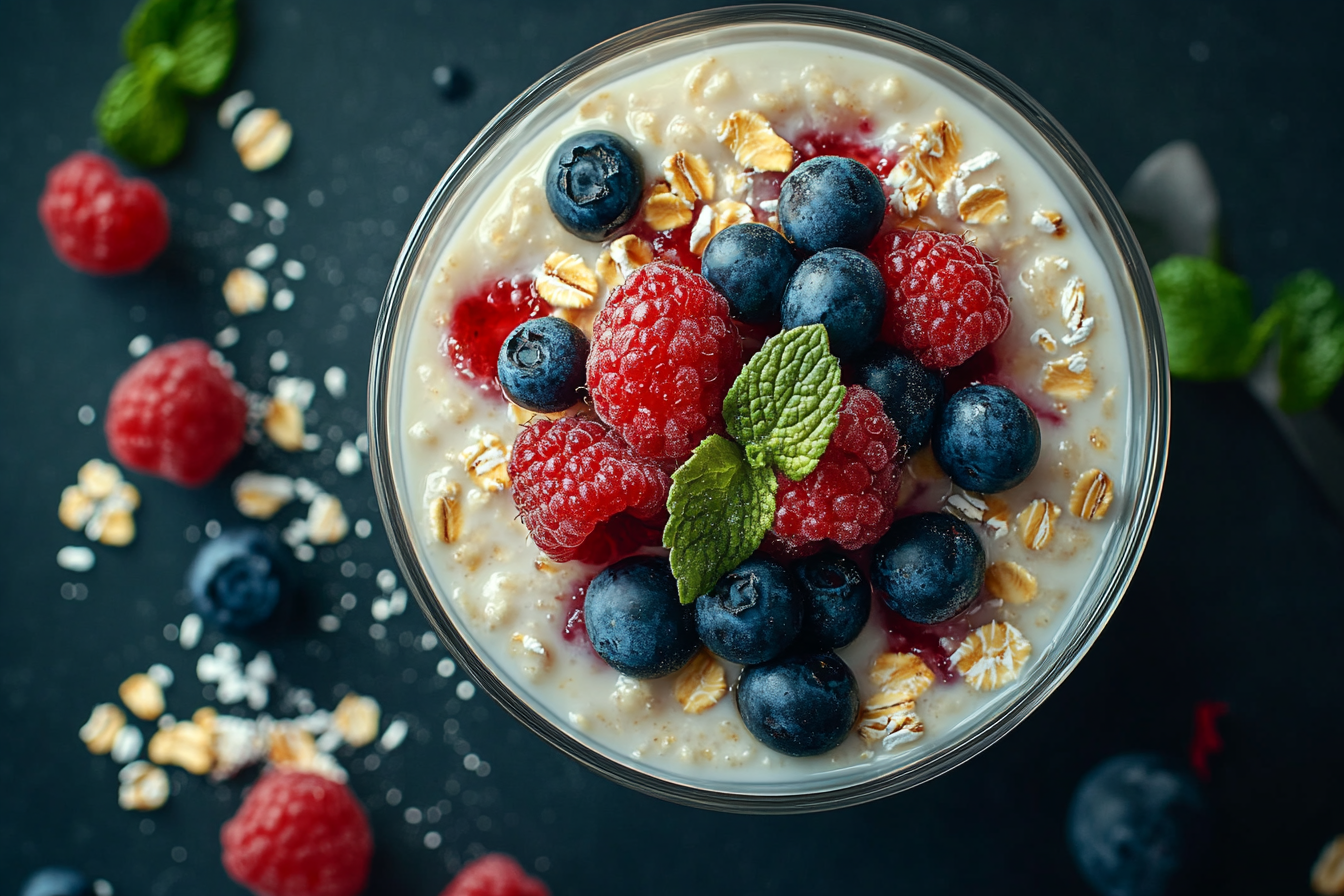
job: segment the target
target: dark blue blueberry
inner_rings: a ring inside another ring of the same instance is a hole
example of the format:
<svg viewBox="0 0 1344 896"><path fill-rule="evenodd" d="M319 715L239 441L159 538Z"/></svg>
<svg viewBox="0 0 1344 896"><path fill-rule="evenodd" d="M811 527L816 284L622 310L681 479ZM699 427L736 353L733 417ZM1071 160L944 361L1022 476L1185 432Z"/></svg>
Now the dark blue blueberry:
<svg viewBox="0 0 1344 896"><path fill-rule="evenodd" d="M549 413L567 409L579 401L579 389L586 383L586 365L590 342L582 330L561 318L548 316L525 321L513 330L502 344L498 359L498 373L502 390L512 402L528 410Z"/></svg>
<svg viewBox="0 0 1344 896"><path fill-rule="evenodd" d="M977 596L983 584L986 562L984 551L975 533L967 523L946 513L924 513L899 519L878 543L872 561L873 585L884 593L886 605L912 622L928 625L945 621L964 611Z"/></svg>
<svg viewBox="0 0 1344 896"><path fill-rule="evenodd" d="M864 250L876 235L885 217L886 201L880 180L871 170L855 160L834 156L820 156L802 163L785 178L781 186L777 214L784 233L799 250L809 254L836 247Z"/></svg>
<svg viewBox="0 0 1344 896"><path fill-rule="evenodd" d="M702 255L702 274L728 300L731 317L744 322L759 323L778 319L783 295L798 262L788 241L774 229L759 223L746 223L726 228L713 237Z"/></svg>
<svg viewBox="0 0 1344 896"><path fill-rule="evenodd" d="M588 586L584 611L586 630L593 647L600 657L619 672L635 678L655 678L681 669L699 649L693 604L680 604L676 582L666 558L640 556L625 559L603 570Z"/></svg>
<svg viewBox="0 0 1344 896"><path fill-rule="evenodd" d="M804 617L800 643L822 649L836 649L852 642L862 630L868 619L871 607L871 586L857 564L840 554L823 552L801 560L793 566L792 571L802 588L804 596Z"/></svg>
<svg viewBox="0 0 1344 896"><path fill-rule="evenodd" d="M38 870L28 877L20 891L19 896L92 896L94 891L90 880L80 872L68 868L58 867L47 867Z"/></svg>
<svg viewBox="0 0 1344 896"><path fill-rule="evenodd" d="M201 546L187 573L187 583L194 605L201 614L224 628L239 630L256 626L271 617L287 590L278 555L268 537L259 529L227 530Z"/></svg>
<svg viewBox="0 0 1344 896"><path fill-rule="evenodd" d="M824 324L828 332L831 352L841 360L853 357L868 347L877 336L885 310L885 285L880 272L872 261L854 250L842 248L820 252L799 265L785 292L781 312L782 328L789 329L819 323Z"/></svg>
<svg viewBox="0 0 1344 896"><path fill-rule="evenodd" d="M831 651L819 652L792 652L765 664L744 669L738 681L736 695L739 713L747 730L770 749L792 756L811 756L826 752L841 744L853 727L859 713L859 693L855 676L846 664Z"/></svg>
<svg viewBox="0 0 1344 896"><path fill-rule="evenodd" d="M892 419L908 452L913 454L929 442L944 400L944 390L941 377L937 372L926 368L911 356L883 343L877 343L861 360L856 372L856 382L879 395L887 416Z"/></svg>
<svg viewBox="0 0 1344 896"><path fill-rule="evenodd" d="M791 645L799 633L803 614L803 599L797 584L783 567L769 559L756 557L749 559L721 578L710 592L697 598L695 605L697 630L700 638L711 651L726 660L746 665L758 664L774 658Z"/></svg>
<svg viewBox="0 0 1344 896"><path fill-rule="evenodd" d="M987 493L1001 492L1020 484L1030 475L1039 458L1041 439L1040 429L1035 413L1013 392L1001 386L979 384L960 389L948 399L934 433L933 444L936 459L954 483L966 490Z"/></svg>
<svg viewBox="0 0 1344 896"><path fill-rule="evenodd" d="M1081 872L1096 891L1104 896L1172 896L1189 888L1210 842L1210 817L1196 779L1161 756L1146 754L1118 755L1094 768L1077 787L1069 811L1067 825L1068 845Z"/></svg>
<svg viewBox="0 0 1344 896"><path fill-rule="evenodd" d="M580 238L596 242L606 239L628 221L639 206L643 189L643 172L639 154L626 140L612 133L593 131L566 138L552 157L546 183L546 195L552 212L565 228Z"/></svg>

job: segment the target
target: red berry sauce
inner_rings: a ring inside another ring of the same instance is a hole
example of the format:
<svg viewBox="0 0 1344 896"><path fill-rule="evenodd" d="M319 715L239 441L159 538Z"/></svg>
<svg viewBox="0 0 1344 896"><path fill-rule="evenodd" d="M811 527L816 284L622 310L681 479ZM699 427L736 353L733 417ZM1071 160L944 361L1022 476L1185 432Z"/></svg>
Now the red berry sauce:
<svg viewBox="0 0 1344 896"><path fill-rule="evenodd" d="M866 118L860 120L856 128L857 134L842 134L824 131L805 131L796 135L792 141L797 163L825 155L845 157L858 161L883 179L894 168L899 159L899 154L894 151L886 152L879 146L862 138L872 138L873 124Z"/></svg>
<svg viewBox="0 0 1344 896"><path fill-rule="evenodd" d="M687 268L698 274L701 269L701 259L690 250L690 239L694 221L699 214L703 204L697 202L693 212L692 223L670 231L656 232L641 218L629 232L637 236L652 246L655 259L670 262Z"/></svg>
<svg viewBox="0 0 1344 896"><path fill-rule="evenodd" d="M547 315L551 309L540 297L533 282L527 277L517 276L511 279L501 279L470 295L461 298L454 304L447 330L440 341L440 352L451 364L459 376L486 392L501 393L497 378L497 358L504 340L515 327L527 320Z"/></svg>
<svg viewBox="0 0 1344 896"><path fill-rule="evenodd" d="M996 342L979 351L964 363L947 371L945 378L945 394L949 397L961 389L977 384L998 385L1011 390L1031 408L1040 422L1056 426L1063 425L1063 418L1056 408L1045 403L1045 397L1032 389L1020 388L1005 371L1006 364L996 356Z"/></svg>

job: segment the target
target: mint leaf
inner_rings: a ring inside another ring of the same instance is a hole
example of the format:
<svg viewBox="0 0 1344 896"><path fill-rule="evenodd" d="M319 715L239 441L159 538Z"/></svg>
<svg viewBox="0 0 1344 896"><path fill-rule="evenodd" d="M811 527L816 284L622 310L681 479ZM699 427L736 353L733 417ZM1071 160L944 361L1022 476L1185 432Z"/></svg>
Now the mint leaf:
<svg viewBox="0 0 1344 896"><path fill-rule="evenodd" d="M119 154L136 164L146 167L154 167L165 164L177 155L184 141L188 121L186 109L166 79L176 63L176 54L166 44L152 44L141 53L136 63L119 69L105 87L95 109L95 122L104 141Z"/></svg>
<svg viewBox="0 0 1344 896"><path fill-rule="evenodd" d="M1279 286L1274 303L1282 328L1279 362L1279 375L1281 387L1280 406L1286 411L1292 413L1310 410L1324 403L1344 373L1344 301L1331 281L1317 271L1307 269L1290 278Z"/></svg>
<svg viewBox="0 0 1344 896"><path fill-rule="evenodd" d="M726 395L722 409L728 433L746 447L746 455L753 468L773 465L796 482L815 469L839 420L839 409L845 394L839 361L831 353L825 325L816 324L784 331L770 338L747 364Z"/></svg>
<svg viewBox="0 0 1344 896"><path fill-rule="evenodd" d="M217 90L229 71L236 50L238 30L234 0L144 0L135 10L123 31L123 49L128 59L135 62L147 47L160 43L170 45L179 56L171 78L175 85L188 93L205 96Z"/></svg>
<svg viewBox="0 0 1344 896"><path fill-rule="evenodd" d="M696 448L689 460L674 472L667 505L670 518L664 530L663 545L670 549L670 564L677 581L680 601L685 605L711 589L719 579L749 557L760 544L774 519L777 481L772 468L750 466L741 448L722 436L710 435Z"/></svg>
<svg viewBox="0 0 1344 896"><path fill-rule="evenodd" d="M1243 375L1253 366L1272 328L1272 318L1266 319L1264 326L1254 327L1251 290L1245 280L1206 258L1190 256L1173 256L1154 266L1152 273L1162 309L1172 375L1177 377L1198 380L1234 379Z"/></svg>

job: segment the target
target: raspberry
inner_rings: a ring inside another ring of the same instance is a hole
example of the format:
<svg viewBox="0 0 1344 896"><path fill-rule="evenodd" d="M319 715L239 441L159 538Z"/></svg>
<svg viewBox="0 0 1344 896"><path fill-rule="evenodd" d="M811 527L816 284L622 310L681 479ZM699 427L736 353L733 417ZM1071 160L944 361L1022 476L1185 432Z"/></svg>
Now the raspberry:
<svg viewBox="0 0 1344 896"><path fill-rule="evenodd" d="M170 233L166 200L149 180L123 178L110 161L93 153L78 151L50 170L37 210L55 254L67 265L88 274L113 275L129 273L142 269L165 248Z"/></svg>
<svg viewBox="0 0 1344 896"><path fill-rule="evenodd" d="M834 541L843 550L854 550L875 542L892 526L899 483L901 452L899 433L884 412L879 396L863 387L849 386L841 406L840 420L817 467L801 481L794 481L777 472L776 514L772 531L776 539L776 553L799 555L815 552L824 540Z"/></svg>
<svg viewBox="0 0 1344 896"><path fill-rule="evenodd" d="M703 277L677 266L657 261L638 270L610 296L595 321L586 377L595 410L639 455L673 466L685 460L708 433L722 430L721 404L741 365L741 339L729 319L728 303Z"/></svg>
<svg viewBox="0 0 1344 896"><path fill-rule="evenodd" d="M355 896L364 889L373 849L372 834L363 809L347 786L315 773L271 770L263 775L247 794L237 814L221 828L222 859L227 875L259 896Z"/></svg>
<svg viewBox="0 0 1344 896"><path fill-rule="evenodd" d="M515 277L511 279L501 279L470 295L460 298L453 306L447 332L441 344L441 351L448 359L460 377L475 384L484 391L499 393L497 362L503 341L515 327L527 320L547 315L550 307L540 298L531 279Z"/></svg>
<svg viewBox="0 0 1344 896"><path fill-rule="evenodd" d="M242 447L248 409L241 389L203 341L192 338L158 347L139 360L118 379L109 398L105 425L110 451L125 466L162 477L180 485L197 487L209 481Z"/></svg>
<svg viewBox="0 0 1344 896"><path fill-rule="evenodd" d="M550 890L543 882L527 874L515 859L503 853L490 853L470 862L462 868L439 896L550 896Z"/></svg>
<svg viewBox="0 0 1344 896"><path fill-rule="evenodd" d="M881 338L910 352L927 368L940 369L958 366L996 339L1005 331L1011 318L1010 302L994 262L958 235L929 231L912 231L897 229L876 239L868 252L881 269L889 291Z"/></svg>
<svg viewBox="0 0 1344 896"><path fill-rule="evenodd" d="M528 425L515 441L509 463L513 499L537 547L559 563L575 559L593 563L606 563L648 542L657 543L657 529L648 524L662 523L671 479L658 465L637 456L618 436L598 421L569 416L555 421L541 418Z"/></svg>

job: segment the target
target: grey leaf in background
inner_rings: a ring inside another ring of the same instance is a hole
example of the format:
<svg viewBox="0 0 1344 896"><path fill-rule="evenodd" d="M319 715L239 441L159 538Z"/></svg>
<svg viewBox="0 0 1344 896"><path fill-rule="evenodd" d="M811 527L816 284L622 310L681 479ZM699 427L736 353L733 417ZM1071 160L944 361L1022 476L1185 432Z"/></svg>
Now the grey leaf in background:
<svg viewBox="0 0 1344 896"><path fill-rule="evenodd" d="M1138 238L1150 267L1174 254L1205 256L1213 255L1220 212L1220 199L1209 168L1195 144L1181 139L1164 145L1144 160L1120 192L1120 202ZM1249 390L1268 414L1325 499L1342 518L1344 515L1344 433L1327 414L1319 410L1289 416L1278 407L1279 384L1272 351L1245 380Z"/></svg>
<svg viewBox="0 0 1344 896"><path fill-rule="evenodd" d="M1199 149L1191 141L1179 140L1164 145L1149 156L1132 175L1120 193L1121 204L1138 238L1150 267L1173 254L1208 256L1213 248L1220 211L1220 201L1211 173Z"/></svg>

